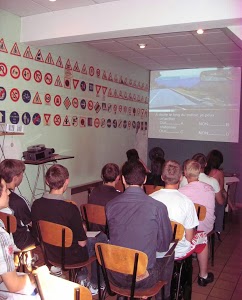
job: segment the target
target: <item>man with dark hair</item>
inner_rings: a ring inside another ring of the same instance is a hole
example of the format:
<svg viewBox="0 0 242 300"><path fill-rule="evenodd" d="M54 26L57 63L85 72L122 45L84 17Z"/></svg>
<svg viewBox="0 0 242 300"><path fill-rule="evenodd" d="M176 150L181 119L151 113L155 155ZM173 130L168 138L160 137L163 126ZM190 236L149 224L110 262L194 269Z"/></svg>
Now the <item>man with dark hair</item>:
<svg viewBox="0 0 242 300"><path fill-rule="evenodd" d="M116 164L112 163L108 163L103 167L101 172L101 176L103 180L103 184L93 189L88 200L88 203L93 204L104 206L108 203L107 202L119 195L120 192L116 190L115 186L119 180L119 168Z"/></svg>
<svg viewBox="0 0 242 300"><path fill-rule="evenodd" d="M184 236L182 240L178 242L175 251L175 258L179 259L188 256L195 252L198 258L200 271L198 277L198 284L201 286L205 286L209 283L213 282L214 276L212 272L207 272L208 262L208 251L207 238L205 232L195 233L195 227L199 225L199 223L194 204L189 198L178 191L179 184L182 177L182 169L178 162L169 160L165 163L162 174L162 178L165 183L165 188L151 194L151 197L166 205L170 219L180 223L184 226L185 230Z"/></svg>
<svg viewBox="0 0 242 300"><path fill-rule="evenodd" d="M144 193L143 188L146 178L146 171L143 165L140 161L127 161L122 168L122 177L125 187L125 192L108 202L106 206L106 212L109 229L110 239L110 243L116 245L139 250L145 252L148 256L148 272L146 277L136 283L136 288L146 288L151 286L159 280L165 280L169 283L165 287L165 299L168 299L170 295L170 284L173 270L174 256L172 256L160 259L156 259L156 251L163 252L167 251L172 238L172 233L171 226L166 207L163 204L156 201ZM126 277L118 273L112 274L114 283L125 288L130 283ZM156 296L161 297L160 294Z"/></svg>
<svg viewBox="0 0 242 300"><path fill-rule="evenodd" d="M24 162L19 160L13 159L4 159L0 164L0 174L6 182L7 186L11 193L9 197L9 208L13 211L17 221L17 230L13 235L14 241L17 247L21 250L33 244L34 244L34 239L30 231L32 226L30 208L31 210L30 204L27 199L15 193L15 189L21 184L23 178L23 174L25 170L25 166Z"/></svg>

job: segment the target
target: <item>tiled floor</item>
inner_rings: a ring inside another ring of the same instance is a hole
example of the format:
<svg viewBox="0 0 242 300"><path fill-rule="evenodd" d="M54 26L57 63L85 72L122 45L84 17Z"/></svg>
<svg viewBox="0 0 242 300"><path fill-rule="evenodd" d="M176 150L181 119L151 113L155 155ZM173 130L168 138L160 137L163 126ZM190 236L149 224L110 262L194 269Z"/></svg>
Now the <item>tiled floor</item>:
<svg viewBox="0 0 242 300"><path fill-rule="evenodd" d="M214 282L204 287L200 287L197 283L198 265L196 260L193 261L193 278L194 280L193 285L192 300L214 300L218 299L231 300L238 300L242 299L242 223L242 210L241 208L226 217L225 230L221 235L222 243L216 240L215 249L215 260L214 267L212 267L209 261L209 271L213 272L215 276ZM42 265L44 262L39 249L37 249L37 253L39 254L40 258L37 265ZM99 298L95 296L95 300ZM110 298L114 299L114 297L107 297Z"/></svg>

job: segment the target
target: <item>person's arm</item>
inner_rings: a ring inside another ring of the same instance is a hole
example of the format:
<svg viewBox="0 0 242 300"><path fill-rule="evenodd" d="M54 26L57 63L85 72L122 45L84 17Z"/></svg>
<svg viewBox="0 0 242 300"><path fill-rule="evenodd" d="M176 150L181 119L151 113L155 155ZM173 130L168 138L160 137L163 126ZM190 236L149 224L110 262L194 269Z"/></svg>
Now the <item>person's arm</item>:
<svg viewBox="0 0 242 300"><path fill-rule="evenodd" d="M26 285L30 285L30 280L28 274L18 275L16 271L11 271L13 272L8 272L4 274L2 274L2 279L7 288L9 292L17 292L24 288Z"/></svg>
<svg viewBox="0 0 242 300"><path fill-rule="evenodd" d="M194 234L194 229L193 228L191 229L185 229L185 237L187 241L191 242L193 238Z"/></svg>
<svg viewBox="0 0 242 300"><path fill-rule="evenodd" d="M225 204L225 200L223 196L222 197L222 192L220 191L217 193L215 193L215 199L218 204L223 205Z"/></svg>
<svg viewBox="0 0 242 300"><path fill-rule="evenodd" d="M78 241L78 245L82 247L85 247L87 243L87 238L85 230L83 226L83 222L78 207L72 204L69 204L70 209L71 213L70 227L72 230L73 234L73 238L76 237L77 237Z"/></svg>

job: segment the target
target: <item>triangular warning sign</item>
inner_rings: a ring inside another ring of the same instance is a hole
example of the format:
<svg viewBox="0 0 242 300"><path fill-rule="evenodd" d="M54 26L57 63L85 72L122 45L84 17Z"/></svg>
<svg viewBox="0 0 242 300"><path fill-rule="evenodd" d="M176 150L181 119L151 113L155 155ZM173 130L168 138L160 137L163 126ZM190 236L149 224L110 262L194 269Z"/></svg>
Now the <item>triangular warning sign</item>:
<svg viewBox="0 0 242 300"><path fill-rule="evenodd" d="M79 67L78 62L76 62L73 68L73 71L77 72L81 72L80 71Z"/></svg>
<svg viewBox="0 0 242 300"><path fill-rule="evenodd" d="M71 67L70 59L68 59L65 66L65 69L70 70L72 70L72 65Z"/></svg>
<svg viewBox="0 0 242 300"><path fill-rule="evenodd" d="M118 96L116 88L114 91L113 97L114 95L114 98L117 98Z"/></svg>
<svg viewBox="0 0 242 300"><path fill-rule="evenodd" d="M42 104L42 101L41 100L38 92L37 91L33 99L32 103L35 104Z"/></svg>
<svg viewBox="0 0 242 300"><path fill-rule="evenodd" d="M63 85L61 81L59 74L57 77L54 85L56 86L63 87Z"/></svg>
<svg viewBox="0 0 242 300"><path fill-rule="evenodd" d="M33 56L31 52L30 47L28 46L25 51L23 55L24 58L33 59Z"/></svg>
<svg viewBox="0 0 242 300"><path fill-rule="evenodd" d="M44 62L44 60L40 49L39 49L35 57L35 60L40 62Z"/></svg>
<svg viewBox="0 0 242 300"><path fill-rule="evenodd" d="M51 114L44 114L44 125L46 126L50 126L50 122L51 118L50 120Z"/></svg>
<svg viewBox="0 0 242 300"><path fill-rule="evenodd" d="M66 116L63 122L63 126L71 126L68 116L66 114Z"/></svg>
<svg viewBox="0 0 242 300"><path fill-rule="evenodd" d="M63 68L62 60L60 56L59 56L57 60L56 65L58 67Z"/></svg>
<svg viewBox="0 0 242 300"><path fill-rule="evenodd" d="M87 75L87 71L85 63L82 68L82 69L81 73Z"/></svg>
<svg viewBox="0 0 242 300"><path fill-rule="evenodd" d="M105 71L103 71L103 74L102 79L107 80L107 76Z"/></svg>
<svg viewBox="0 0 242 300"><path fill-rule="evenodd" d="M8 53L5 43L3 38L1 39L0 40L0 52Z"/></svg>
<svg viewBox="0 0 242 300"><path fill-rule="evenodd" d="M117 73L114 77L114 82L118 83L118 78Z"/></svg>
<svg viewBox="0 0 242 300"><path fill-rule="evenodd" d="M122 76L120 76L119 83L122 84L123 84L123 80Z"/></svg>
<svg viewBox="0 0 242 300"><path fill-rule="evenodd" d="M108 79L109 81L113 81L112 75L110 71Z"/></svg>
<svg viewBox="0 0 242 300"><path fill-rule="evenodd" d="M54 65L54 63L51 53L48 53L48 54L45 60L45 63L49 64Z"/></svg>
<svg viewBox="0 0 242 300"><path fill-rule="evenodd" d="M79 80L77 79L73 79L73 85L75 90L77 86L79 82Z"/></svg>
<svg viewBox="0 0 242 300"><path fill-rule="evenodd" d="M18 47L17 43L15 42L11 50L10 54L18 56L21 56L21 54Z"/></svg>
<svg viewBox="0 0 242 300"><path fill-rule="evenodd" d="M124 83L126 86L128 81L127 77L125 77L124 82Z"/></svg>

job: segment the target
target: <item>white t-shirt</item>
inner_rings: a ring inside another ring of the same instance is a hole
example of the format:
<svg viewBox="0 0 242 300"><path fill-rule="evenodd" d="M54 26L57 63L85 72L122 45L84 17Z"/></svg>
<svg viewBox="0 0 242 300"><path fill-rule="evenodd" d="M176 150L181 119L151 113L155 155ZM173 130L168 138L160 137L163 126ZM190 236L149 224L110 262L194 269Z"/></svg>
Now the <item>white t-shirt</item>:
<svg viewBox="0 0 242 300"><path fill-rule="evenodd" d="M158 191L151 194L150 196L166 205L168 212L169 217L171 221L175 221L181 223L185 229L190 229L194 228L199 225L199 223L196 212L195 207L192 201L187 197L181 193L177 190L173 189L163 189ZM189 251L191 247L191 243L185 239L185 232L183 239L179 241L175 249L175 258L179 258L185 256L188 251Z"/></svg>
<svg viewBox="0 0 242 300"><path fill-rule="evenodd" d="M206 183L212 186L216 194L217 193L220 191L220 187L218 182L217 179L214 178L209 176L204 173L200 173L199 176L198 180L202 182ZM187 178L184 176L183 175L182 181L180 183L180 188L188 184Z"/></svg>
<svg viewBox="0 0 242 300"><path fill-rule="evenodd" d="M180 192L185 195L195 203L203 205L206 207L206 216L204 220L199 222L198 230L204 231L208 234L213 228L214 223L215 219L214 213L215 207L215 194L214 190L211 185L205 183L200 181L194 181L180 188L179 189Z"/></svg>

